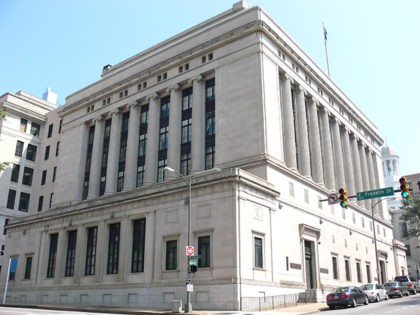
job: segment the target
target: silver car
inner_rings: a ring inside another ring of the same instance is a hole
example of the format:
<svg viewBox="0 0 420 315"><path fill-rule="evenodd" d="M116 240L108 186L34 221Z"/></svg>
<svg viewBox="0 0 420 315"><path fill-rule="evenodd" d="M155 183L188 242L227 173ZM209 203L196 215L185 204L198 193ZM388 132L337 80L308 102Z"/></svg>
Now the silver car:
<svg viewBox="0 0 420 315"><path fill-rule="evenodd" d="M364 285L359 288L367 295L370 302L374 301L378 302L382 300L388 300L388 295L386 290L381 284L373 283L368 283Z"/></svg>

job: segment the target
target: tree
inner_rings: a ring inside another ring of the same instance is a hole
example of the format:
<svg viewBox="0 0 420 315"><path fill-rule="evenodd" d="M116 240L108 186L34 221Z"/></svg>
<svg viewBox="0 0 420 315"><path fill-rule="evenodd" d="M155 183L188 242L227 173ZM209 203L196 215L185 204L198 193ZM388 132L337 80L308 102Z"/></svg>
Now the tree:
<svg viewBox="0 0 420 315"><path fill-rule="evenodd" d="M405 210L403 214L402 214L400 218L401 220L406 222L408 227L408 235L411 237L416 237L420 236L420 199L416 198L411 198L408 200L403 200L403 209Z"/></svg>

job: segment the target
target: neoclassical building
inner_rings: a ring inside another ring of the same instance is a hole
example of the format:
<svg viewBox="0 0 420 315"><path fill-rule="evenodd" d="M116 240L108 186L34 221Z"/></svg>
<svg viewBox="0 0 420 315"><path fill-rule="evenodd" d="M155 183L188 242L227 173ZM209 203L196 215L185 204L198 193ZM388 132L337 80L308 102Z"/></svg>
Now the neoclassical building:
<svg viewBox="0 0 420 315"><path fill-rule="evenodd" d="M6 256L18 261L7 295L8 302L97 305L121 305L146 308L167 309L173 300L185 300L187 276L186 247L190 231L198 268L192 279L191 301L194 309L240 310L245 298L277 295L308 291L318 300L322 300L326 292L338 285L388 280L406 268L404 246L393 239L392 226L386 203L371 199L359 201L352 197L358 192L384 187L380 148L383 142L376 127L344 93L261 8L238 2L232 8L134 56L117 64L104 66L101 79L68 96L65 105L57 110L57 119L62 121L56 183L51 208L10 222L7 228ZM336 194L340 187L346 187L351 198L348 209L326 202L328 195ZM187 229L190 208L191 228ZM1 283L5 283L6 275L2 272Z"/></svg>

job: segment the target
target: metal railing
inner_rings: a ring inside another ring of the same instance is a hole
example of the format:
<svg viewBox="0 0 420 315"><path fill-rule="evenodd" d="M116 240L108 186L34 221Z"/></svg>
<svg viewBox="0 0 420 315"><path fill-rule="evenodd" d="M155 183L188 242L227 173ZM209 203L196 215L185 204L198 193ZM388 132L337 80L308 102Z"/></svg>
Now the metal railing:
<svg viewBox="0 0 420 315"><path fill-rule="evenodd" d="M305 295L300 293L292 293L294 294L289 294L273 296L255 297L241 297L241 311L254 311L258 310L258 311L289 307L297 305L297 303L304 303L308 302Z"/></svg>

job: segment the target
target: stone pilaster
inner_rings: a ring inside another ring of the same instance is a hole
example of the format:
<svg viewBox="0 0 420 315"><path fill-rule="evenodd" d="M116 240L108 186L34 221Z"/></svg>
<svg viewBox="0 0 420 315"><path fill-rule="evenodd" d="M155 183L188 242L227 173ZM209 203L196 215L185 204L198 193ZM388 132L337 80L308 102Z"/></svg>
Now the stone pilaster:
<svg viewBox="0 0 420 315"><path fill-rule="evenodd" d="M343 157L340 130L339 122L334 117L331 121L332 139L333 147L333 151L335 170L335 177L337 189L342 187L346 187L344 175Z"/></svg>
<svg viewBox="0 0 420 315"><path fill-rule="evenodd" d="M311 175L310 162L309 145L308 134L307 119L305 99L305 92L301 86L296 86L294 90L296 98L296 104L295 108L296 112L297 130L297 134L298 138L297 140L299 152L298 157L299 158L298 165L298 169L301 174L308 177Z"/></svg>
<svg viewBox="0 0 420 315"><path fill-rule="evenodd" d="M174 170L179 171L180 167L180 153L181 139L182 99L182 94L178 84L170 88L168 92L170 92L171 103L169 121L169 131L167 165ZM168 175L166 178L170 178Z"/></svg>
<svg viewBox="0 0 420 315"><path fill-rule="evenodd" d="M309 130L311 158L311 168L312 176L313 180L317 183L323 183L324 179L323 174L323 169L321 148L320 129L318 119L318 114L317 105L313 98L309 96L308 101L309 123Z"/></svg>
<svg viewBox="0 0 420 315"><path fill-rule="evenodd" d="M104 135L104 120L102 116L95 119L95 129L92 153L91 165L89 177L88 198L89 200L98 196L99 192L100 173L102 156L102 151Z"/></svg>
<svg viewBox="0 0 420 315"><path fill-rule="evenodd" d="M193 90L192 120L192 131L191 152L192 164L191 171L192 173L196 172L203 171L205 167L205 115L204 84L201 74L192 80Z"/></svg>
<svg viewBox="0 0 420 315"><path fill-rule="evenodd" d="M155 183L157 179L158 148L159 140L159 114L160 108L159 99L156 93L148 97L149 103L149 107L148 128L146 149L145 176L145 185L149 185Z"/></svg>
<svg viewBox="0 0 420 315"><path fill-rule="evenodd" d="M334 170L333 154L332 149L332 144L330 128L329 119L329 114L325 108L320 113L321 132L321 136L322 142L321 140L323 162L324 168L324 180L325 186L329 189L336 189L335 185Z"/></svg>
<svg viewBox="0 0 420 315"><path fill-rule="evenodd" d="M139 107L136 103L130 105L130 111L128 133L126 155L125 174L123 191L134 189L136 186L137 162L139 137L140 113Z"/></svg>
<svg viewBox="0 0 420 315"><path fill-rule="evenodd" d="M116 187L117 179L119 150L121 130L121 114L119 110L115 110L112 114L112 120L110 137L109 150L106 179L105 194L106 195L112 194L116 192Z"/></svg>

